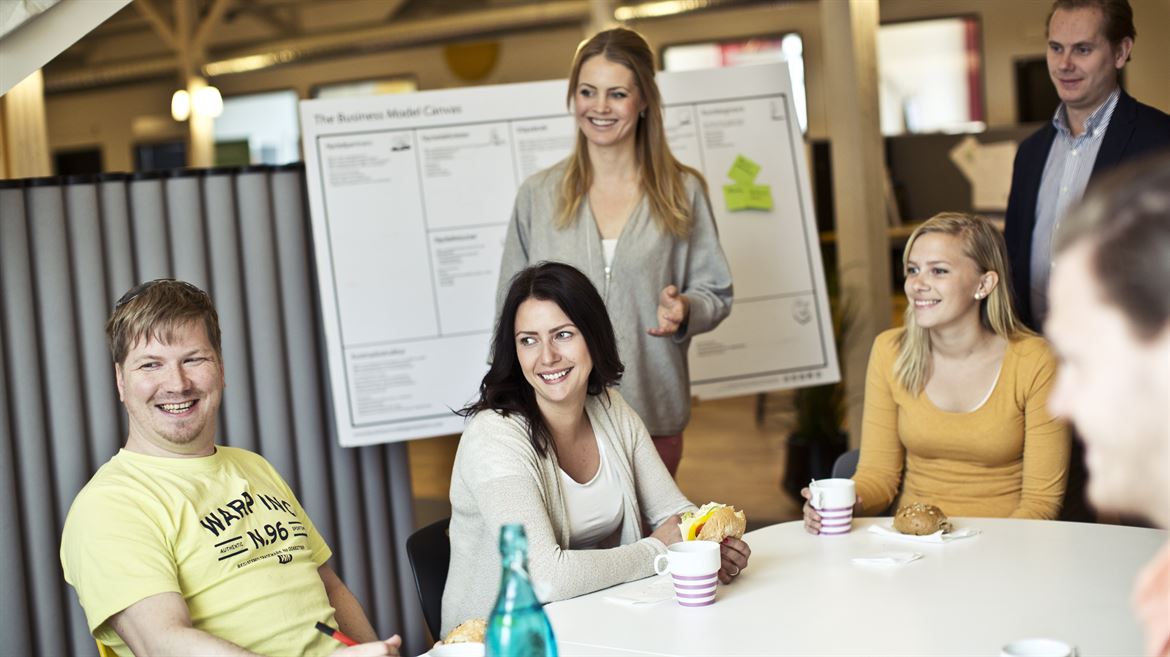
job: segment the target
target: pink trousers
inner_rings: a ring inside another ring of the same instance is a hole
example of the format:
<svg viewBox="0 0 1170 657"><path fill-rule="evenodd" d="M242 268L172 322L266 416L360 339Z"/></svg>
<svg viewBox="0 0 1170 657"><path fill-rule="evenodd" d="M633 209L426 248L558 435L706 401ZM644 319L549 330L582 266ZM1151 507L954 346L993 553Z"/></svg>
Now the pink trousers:
<svg viewBox="0 0 1170 657"><path fill-rule="evenodd" d="M653 443L673 479L675 477L682 457L683 439L683 433L664 436L652 436Z"/></svg>

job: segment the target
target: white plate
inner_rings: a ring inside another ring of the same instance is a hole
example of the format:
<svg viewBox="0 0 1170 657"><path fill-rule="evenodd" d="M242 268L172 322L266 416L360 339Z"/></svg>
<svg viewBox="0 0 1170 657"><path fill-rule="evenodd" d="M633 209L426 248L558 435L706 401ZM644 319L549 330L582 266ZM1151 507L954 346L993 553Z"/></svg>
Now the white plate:
<svg viewBox="0 0 1170 657"><path fill-rule="evenodd" d="M477 643L466 642L440 645L431 648L428 652L419 657L484 657L485 653L485 647L483 643Z"/></svg>

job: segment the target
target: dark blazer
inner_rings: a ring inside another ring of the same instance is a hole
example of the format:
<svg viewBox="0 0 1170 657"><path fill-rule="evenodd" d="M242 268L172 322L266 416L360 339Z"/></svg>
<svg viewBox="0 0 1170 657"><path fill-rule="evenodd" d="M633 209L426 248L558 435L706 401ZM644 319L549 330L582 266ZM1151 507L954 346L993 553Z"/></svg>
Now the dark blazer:
<svg viewBox="0 0 1170 657"><path fill-rule="evenodd" d="M1032 314L1030 286L1030 261L1038 193L1044 168L1057 131L1049 121L1020 144L1015 158L1008 203L1005 215L1005 239L1008 252L1017 311L1023 322L1035 330L1040 331ZM1129 159L1157 150L1170 148L1170 115L1136 101L1122 90L1099 149L1090 177L1090 183L1103 172Z"/></svg>

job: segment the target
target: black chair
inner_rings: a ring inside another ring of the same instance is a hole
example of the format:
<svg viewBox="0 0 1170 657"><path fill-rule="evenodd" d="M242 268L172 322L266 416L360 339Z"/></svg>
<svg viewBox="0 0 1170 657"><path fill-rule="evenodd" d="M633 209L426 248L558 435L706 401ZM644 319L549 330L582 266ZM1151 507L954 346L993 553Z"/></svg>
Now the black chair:
<svg viewBox="0 0 1170 657"><path fill-rule="evenodd" d="M855 472L859 461L859 449L851 449L838 456L834 463L832 470L832 478L851 478Z"/></svg>
<svg viewBox="0 0 1170 657"><path fill-rule="evenodd" d="M448 573L450 557L450 542L448 534L449 518L444 518L414 532L406 541L406 548L425 620L434 641L440 639L442 598Z"/></svg>

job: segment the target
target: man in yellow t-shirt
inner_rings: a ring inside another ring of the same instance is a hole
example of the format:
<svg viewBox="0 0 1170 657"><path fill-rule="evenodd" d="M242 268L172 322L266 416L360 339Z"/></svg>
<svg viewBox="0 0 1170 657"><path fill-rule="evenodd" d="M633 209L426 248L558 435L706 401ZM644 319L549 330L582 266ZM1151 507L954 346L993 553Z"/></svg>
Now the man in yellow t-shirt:
<svg viewBox="0 0 1170 657"><path fill-rule="evenodd" d="M106 327L119 394L129 416L129 433L124 449L103 465L75 499L65 523L60 555L66 579L76 590L95 638L121 655L396 655L401 640L396 636L380 642L356 598L326 563L332 554L285 481L264 458L246 450L214 445L216 422L224 388L218 317L207 294L190 283L161 279L134 287L118 301ZM327 623L364 644L334 651L341 644L315 629L316 623Z"/></svg>

